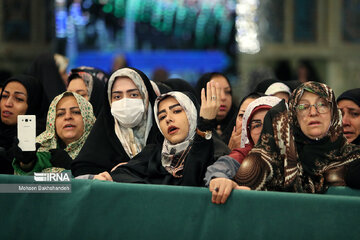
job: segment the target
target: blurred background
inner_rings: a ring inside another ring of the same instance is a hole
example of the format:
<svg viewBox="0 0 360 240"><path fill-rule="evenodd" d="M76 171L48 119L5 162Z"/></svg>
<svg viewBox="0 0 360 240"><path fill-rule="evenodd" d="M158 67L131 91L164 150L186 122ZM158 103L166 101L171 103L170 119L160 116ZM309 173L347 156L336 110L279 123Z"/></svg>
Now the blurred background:
<svg viewBox="0 0 360 240"><path fill-rule="evenodd" d="M0 0L0 77L23 72L39 54L46 52L55 52L65 55L70 61L68 69L84 65L100 68L110 74L115 69L122 66L130 66L143 70L153 81L171 77L180 77L194 85L201 74L212 71L224 72L229 78L234 88L234 95L240 98L253 89L258 82L266 78L275 77L285 81L299 79L311 74L313 78L330 85L337 95L350 88L360 87L360 0Z"/></svg>

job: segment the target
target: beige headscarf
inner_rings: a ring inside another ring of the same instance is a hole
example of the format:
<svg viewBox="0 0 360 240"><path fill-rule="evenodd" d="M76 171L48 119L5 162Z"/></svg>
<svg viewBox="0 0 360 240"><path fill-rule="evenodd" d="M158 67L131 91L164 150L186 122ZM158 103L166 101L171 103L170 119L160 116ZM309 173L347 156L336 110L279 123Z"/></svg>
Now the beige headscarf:
<svg viewBox="0 0 360 240"><path fill-rule="evenodd" d="M131 79L139 90L142 98L145 109L145 113L140 123L136 127L132 128L128 128L123 126L114 117L115 127L115 132L123 147L129 157L132 158L140 152L146 144L147 139L152 126L152 108L149 102L148 92L143 80L139 74L135 71L129 68L122 68L113 73L109 79L107 93L108 91L108 100L111 107L111 97L112 87L118 77L127 77Z"/></svg>

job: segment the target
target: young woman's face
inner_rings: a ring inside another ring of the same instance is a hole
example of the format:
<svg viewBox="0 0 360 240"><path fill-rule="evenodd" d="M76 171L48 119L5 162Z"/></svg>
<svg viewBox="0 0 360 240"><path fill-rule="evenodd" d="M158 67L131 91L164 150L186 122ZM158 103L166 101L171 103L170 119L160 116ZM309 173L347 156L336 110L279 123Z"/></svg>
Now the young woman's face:
<svg viewBox="0 0 360 240"><path fill-rule="evenodd" d="M131 79L127 77L117 77L112 87L111 98L111 102L117 101L123 99L123 98L142 99L141 95L139 90Z"/></svg>
<svg viewBox="0 0 360 240"><path fill-rule="evenodd" d="M74 92L82 96L87 100L89 100L89 97L87 88L83 79L79 78L76 78L71 80L68 86L67 91Z"/></svg>
<svg viewBox="0 0 360 240"><path fill-rule="evenodd" d="M17 116L26 114L28 107L27 101L28 97L26 88L20 82L14 81L7 84L4 89L1 99L0 105L1 113L1 119L3 123L9 125L13 125L17 124Z"/></svg>
<svg viewBox="0 0 360 240"><path fill-rule="evenodd" d="M324 99L313 93L305 91L298 104L297 109L297 119L301 129L304 134L308 137L312 139L318 139L324 137L327 133L330 126L331 118L331 105ZM317 109L315 108L314 104L317 104Z"/></svg>
<svg viewBox="0 0 360 240"><path fill-rule="evenodd" d="M229 84L226 79L222 76L216 76L211 79L218 83L221 91L220 98L220 108L218 113L216 117L217 120L223 120L227 115L232 105L232 97L231 88Z"/></svg>
<svg viewBox="0 0 360 240"><path fill-rule="evenodd" d="M83 135L84 131L84 124L80 109L75 97L71 96L66 96L61 99L58 103L56 109L56 115L55 126L56 132L59 138L67 145L79 139Z"/></svg>
<svg viewBox="0 0 360 240"><path fill-rule="evenodd" d="M254 98L247 98L241 105L239 109L238 115L236 119L236 129L237 133L239 130L241 134L242 128L242 123L244 114L246 110L246 109L251 102L255 100Z"/></svg>
<svg viewBox="0 0 360 240"><path fill-rule="evenodd" d="M251 139L253 140L254 145L256 145L259 139L263 126L264 118L266 114L269 111L266 109L261 109L257 111L256 111L251 120L249 126Z"/></svg>
<svg viewBox="0 0 360 240"><path fill-rule="evenodd" d="M343 99L345 100L340 100L338 103L338 108L341 110L342 114L342 118L343 128L344 134L348 141L350 143L356 139L360 134L360 108L356 103L351 100Z"/></svg>
<svg viewBox="0 0 360 240"><path fill-rule="evenodd" d="M184 110L175 98L169 97L159 103L157 116L159 121L160 128L164 136L167 140L173 144L179 143L185 140L188 135L189 131L189 124L187 116Z"/></svg>

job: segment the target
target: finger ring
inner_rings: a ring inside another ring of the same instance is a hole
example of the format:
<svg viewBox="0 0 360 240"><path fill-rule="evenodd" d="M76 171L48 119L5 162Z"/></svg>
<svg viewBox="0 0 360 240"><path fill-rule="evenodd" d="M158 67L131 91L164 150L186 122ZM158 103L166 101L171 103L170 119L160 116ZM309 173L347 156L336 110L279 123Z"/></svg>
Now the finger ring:
<svg viewBox="0 0 360 240"><path fill-rule="evenodd" d="M212 96L211 98L212 100L216 100L216 96Z"/></svg>
<svg viewBox="0 0 360 240"><path fill-rule="evenodd" d="M219 187L215 187L214 191L217 192L219 192Z"/></svg>

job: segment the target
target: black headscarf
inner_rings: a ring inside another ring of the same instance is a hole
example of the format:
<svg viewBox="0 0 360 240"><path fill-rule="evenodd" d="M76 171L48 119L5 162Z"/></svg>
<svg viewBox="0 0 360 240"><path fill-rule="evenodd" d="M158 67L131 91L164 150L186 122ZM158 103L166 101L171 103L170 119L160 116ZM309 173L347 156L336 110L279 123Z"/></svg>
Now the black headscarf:
<svg viewBox="0 0 360 240"><path fill-rule="evenodd" d="M342 100L350 100L354 102L354 103L360 107L360 88L356 88L354 89L348 90L342 93L337 99L337 103ZM353 144L360 145L360 134L358 137L351 142Z"/></svg>
<svg viewBox="0 0 360 240"><path fill-rule="evenodd" d="M109 101L108 90L108 82L104 90L103 109L100 113L90 134L82 149L77 157L73 162L71 168L73 176L77 176L87 174L97 174L106 171L110 172L110 170L118 164L124 162L128 162L130 159L115 132L115 125L114 118L111 113L111 107ZM148 78L144 73L137 69L133 68L127 68L136 72L140 76L144 83L148 93L149 102L153 107L156 95ZM149 134L146 143L154 143L162 140L161 134L160 134L156 124L153 124ZM153 118L153 123L156 121Z"/></svg>
<svg viewBox="0 0 360 240"><path fill-rule="evenodd" d="M172 89L172 91L189 92L193 95L196 96L196 92L194 88L185 80L178 78L171 78L163 82L164 83Z"/></svg>
<svg viewBox="0 0 360 240"><path fill-rule="evenodd" d="M4 84L4 87L1 93L2 96L4 90L9 83L15 81L20 83L24 86L27 91L27 100L28 108L25 115L36 115L37 122L36 123L36 130L37 135L45 130L45 124L46 112L43 112L39 107L41 104L43 94L43 90L41 84L36 79L31 76L23 75L18 75L8 79ZM17 125L10 125L4 124L1 120L1 114L0 116L0 146L2 153L0 159L1 162L0 173L13 173L11 162L13 158L13 154L11 150L15 138L17 134ZM5 159L8 161L4 163Z"/></svg>
<svg viewBox="0 0 360 240"><path fill-rule="evenodd" d="M85 81L87 80L84 78L88 78L89 82L85 82L86 87L87 85L88 92L91 88L91 92L88 93L90 97L88 101L92 104L95 117L97 117L99 114L102 107L104 91L104 84L106 83L97 78L97 74L92 74L92 72L88 70L90 68L86 68L80 67L82 68L76 68L71 70L71 74L77 74ZM72 79L70 74L68 81L69 85ZM88 85L92 85L89 88Z"/></svg>
<svg viewBox="0 0 360 240"><path fill-rule="evenodd" d="M92 67L84 66L82 66L71 70L71 72L82 71L86 72L90 74L94 77L95 77L99 80L105 84L109 79L109 78L108 74L104 71L100 69Z"/></svg>
<svg viewBox="0 0 360 240"><path fill-rule="evenodd" d="M223 120L217 122L217 124L221 126L220 127L222 133L221 138L224 141L227 145L231 137L232 129L235 125L236 121L236 117L233 116L237 114L237 110L238 108L234 102L234 98L232 98L232 104L230 109L226 116ZM231 85L229 80L224 74L216 72L210 72L212 73L207 73L201 76L198 81L196 85L195 90L197 94L196 96L198 101L201 102L201 89L204 88L206 92L206 85L210 80L216 76L220 76L224 77L229 84L230 88L232 89ZM231 129L231 131L224 131L228 129ZM232 93L231 94L233 97Z"/></svg>
<svg viewBox="0 0 360 240"><path fill-rule="evenodd" d="M265 117L263 129L258 143L251 151L245 159L238 172L235 179L240 185L245 185L257 190L268 190L298 192L321 193L325 192L330 185L345 185L346 170L349 163L360 160L360 148L352 144L348 144L342 132L342 127L340 115L341 114L337 107L333 91L327 85L315 82L306 82L297 88L292 94L289 104L289 110L287 110L284 100L279 104L270 110ZM331 121L329 129L325 137L318 140L313 140L309 138L302 132L297 119L296 108L305 90L317 95L324 99L331 104Z"/></svg>
<svg viewBox="0 0 360 240"><path fill-rule="evenodd" d="M59 72L59 68L56 64L54 57L54 54L49 53L45 53L38 56L34 61L26 73L33 76L40 81L43 86L44 92L44 97L41 108L47 110L52 100L58 95L66 91L66 86Z"/></svg>

